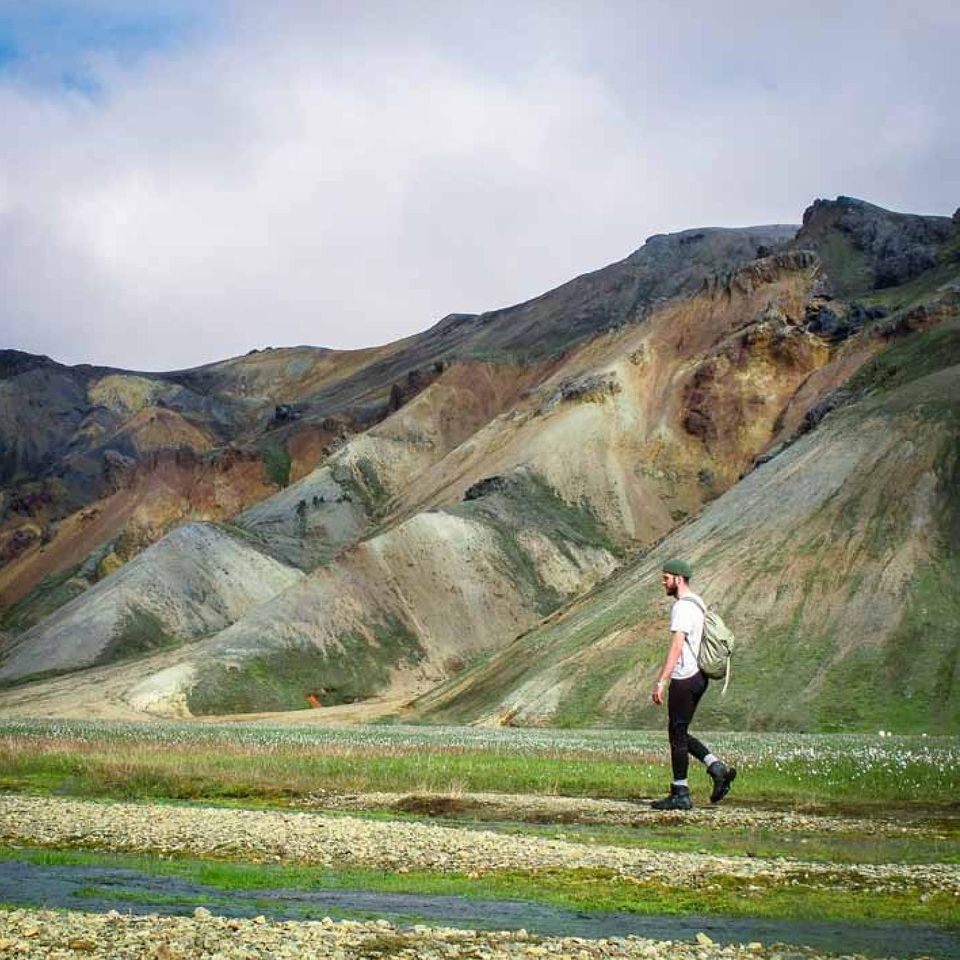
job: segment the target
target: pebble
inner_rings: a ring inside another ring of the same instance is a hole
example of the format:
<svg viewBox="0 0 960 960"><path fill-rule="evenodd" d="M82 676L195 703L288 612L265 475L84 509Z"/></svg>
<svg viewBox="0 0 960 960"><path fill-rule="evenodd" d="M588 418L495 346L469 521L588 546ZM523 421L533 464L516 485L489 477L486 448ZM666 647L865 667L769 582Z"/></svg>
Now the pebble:
<svg viewBox="0 0 960 960"><path fill-rule="evenodd" d="M20 909L0 912L0 951L3 955L42 957L52 960L76 960L78 955L96 960L251 960L258 957L274 960L345 960L408 956L428 960L455 957L483 957L492 960L552 956L568 958L622 960L772 960L783 956L782 950L751 944L744 946L718 946L701 934L694 942L655 941L634 937L591 940L580 938L538 938L536 944L514 932L462 931L449 928L398 928L383 922L253 922L200 914L190 917L128 916L113 912L103 915L76 912ZM791 958L812 960L824 954L802 948L790 948ZM24 929L34 930L28 940Z"/></svg>
<svg viewBox="0 0 960 960"><path fill-rule="evenodd" d="M706 886L719 876L827 889L857 888L916 894L960 892L960 864L836 864L777 858L739 857L622 847L498 833L488 830L404 821L383 821L336 815L125 803L103 803L62 798L0 795L0 842L150 853L154 855L229 856L257 862L291 862L334 867L351 866L395 869L399 862L408 868L481 875L492 871L570 868L607 869L620 874L626 883L654 881L673 886Z"/></svg>

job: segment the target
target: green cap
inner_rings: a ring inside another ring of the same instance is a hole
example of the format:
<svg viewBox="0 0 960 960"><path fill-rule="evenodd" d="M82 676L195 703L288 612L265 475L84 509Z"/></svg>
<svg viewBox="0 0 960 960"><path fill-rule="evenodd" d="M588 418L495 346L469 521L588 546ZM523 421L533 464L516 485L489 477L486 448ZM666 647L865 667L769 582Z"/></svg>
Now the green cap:
<svg viewBox="0 0 960 960"><path fill-rule="evenodd" d="M684 577L689 581L692 577L692 566L684 560L673 559L666 562L663 566L663 572Z"/></svg>

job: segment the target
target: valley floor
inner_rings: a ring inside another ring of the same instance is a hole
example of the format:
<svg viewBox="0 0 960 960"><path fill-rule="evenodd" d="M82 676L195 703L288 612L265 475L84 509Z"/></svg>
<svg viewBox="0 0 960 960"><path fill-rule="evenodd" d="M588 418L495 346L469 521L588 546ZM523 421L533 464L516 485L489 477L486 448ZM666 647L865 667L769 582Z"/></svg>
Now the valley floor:
<svg viewBox="0 0 960 960"><path fill-rule="evenodd" d="M960 897L960 863L841 863L778 857L732 856L639 846L626 831L682 823L697 831L771 831L779 835L856 834L872 829L880 836L920 844L942 834L922 821L899 818L871 820L738 807L706 808L687 815L658 813L635 803L542 796L478 795L404 797L382 794L323 797L325 812L84 801L61 798L7 795L0 797L0 836L8 862L31 856L38 869L23 882L42 887L43 866L53 851L87 851L87 855L146 854L159 861L216 859L251 865L376 871L401 876L454 875L481 882L505 875L583 876L642 898L645 892L696 888L708 894L734 882L747 902L786 889L808 901L812 897L906 898L912 901ZM163 896L156 885L145 906L132 895L126 911L87 913L17 908L0 914L0 952L12 955L54 957L248 958L259 957L629 957L714 958L808 956L848 951L849 943L871 943L870 956L950 956L960 954L960 937L925 923L912 927L802 924L788 917L766 924L761 942L748 915L722 924L721 938L698 930L696 917L673 918L677 938L540 936L536 930L500 932L375 921L283 920L244 916L245 900L224 890L226 909L197 907L190 916L133 915L161 904L159 914L182 913L189 896L162 908ZM481 822L380 819L340 813L336 809L396 809L406 807L441 812L485 811L502 829ZM86 885L71 895L122 899L125 889L116 876L90 867ZM606 843L594 835L577 835L577 825L614 827ZM284 916L272 892L260 891L269 915ZM555 827L538 834L536 823L569 821L570 838ZM432 902L451 898L424 895L419 902L428 918ZM623 914L609 914L609 930L622 929ZM40 889L32 900L22 893L18 903L43 901ZM777 940L808 943L807 947L782 947ZM307 874L309 886L330 874ZM593 928L604 929L601 911ZM501 917L510 925L506 902Z"/></svg>
<svg viewBox="0 0 960 960"><path fill-rule="evenodd" d="M777 734L717 732L714 740L741 771L732 794L716 807L708 803L708 778L698 769L691 783L697 808L687 813L653 811L649 804L668 780L663 732L442 727L192 724L10 719L0 722L0 957L145 958L152 960L307 957L619 957L786 960L823 956L960 958L960 812L956 806L960 742L955 738Z"/></svg>

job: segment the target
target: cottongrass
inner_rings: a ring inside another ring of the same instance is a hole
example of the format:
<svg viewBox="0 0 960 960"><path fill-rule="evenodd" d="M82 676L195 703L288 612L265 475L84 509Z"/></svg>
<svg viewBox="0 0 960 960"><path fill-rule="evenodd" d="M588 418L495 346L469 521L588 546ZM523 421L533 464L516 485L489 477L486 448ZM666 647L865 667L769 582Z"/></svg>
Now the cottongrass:
<svg viewBox="0 0 960 960"><path fill-rule="evenodd" d="M429 757L442 766L444 755L469 755L550 760L606 761L634 764L663 763L667 750L663 731L377 725L367 726L265 725L242 723L135 722L12 719L0 721L0 738L7 749L38 751L68 747L80 753L112 744L150 753L214 750L228 755L264 755L347 758L419 756L430 765ZM702 734L712 747L746 773L801 789L807 784L829 792L870 788L885 782L906 796L932 791L931 800L957 791L960 766L960 737L897 736L885 731L881 734L746 733L726 731Z"/></svg>

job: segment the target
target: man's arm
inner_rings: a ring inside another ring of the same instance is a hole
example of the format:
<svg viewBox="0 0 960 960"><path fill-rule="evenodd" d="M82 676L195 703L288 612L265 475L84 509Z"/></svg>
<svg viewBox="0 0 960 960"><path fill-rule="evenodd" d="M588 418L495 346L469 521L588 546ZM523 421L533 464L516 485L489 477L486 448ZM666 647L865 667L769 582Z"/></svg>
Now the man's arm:
<svg viewBox="0 0 960 960"><path fill-rule="evenodd" d="M663 693L675 666L681 655L683 645L686 639L686 634L682 631L674 631L672 635L671 644L658 680L651 694L652 701L659 706L663 701Z"/></svg>

